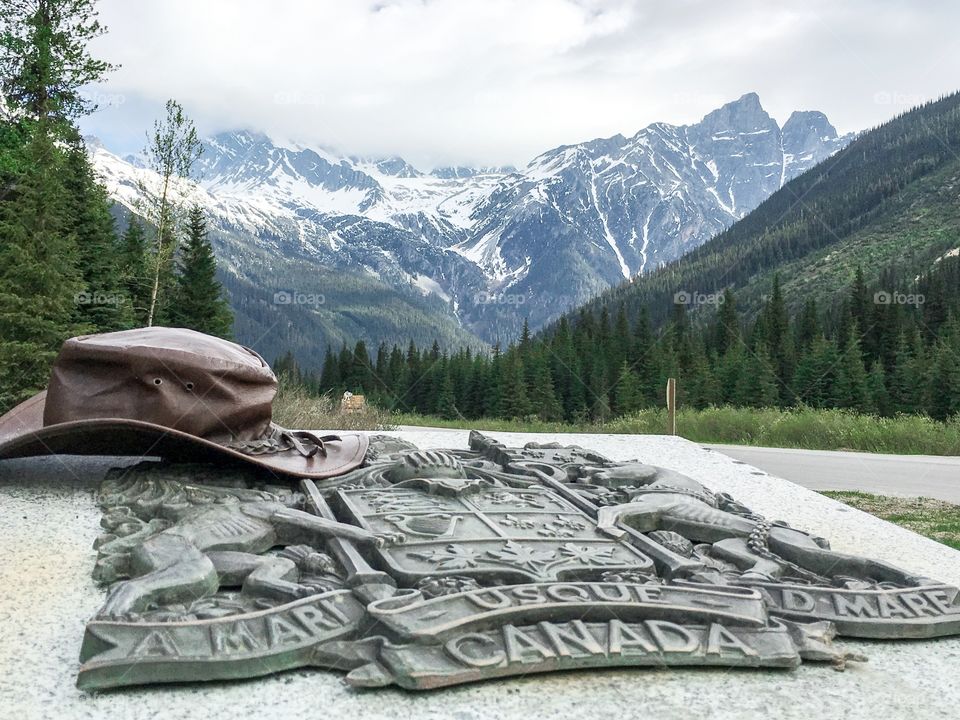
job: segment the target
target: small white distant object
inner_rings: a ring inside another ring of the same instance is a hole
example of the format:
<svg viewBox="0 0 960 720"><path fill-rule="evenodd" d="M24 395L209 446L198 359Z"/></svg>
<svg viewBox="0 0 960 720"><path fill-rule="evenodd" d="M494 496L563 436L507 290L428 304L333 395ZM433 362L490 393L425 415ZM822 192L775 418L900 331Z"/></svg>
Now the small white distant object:
<svg viewBox="0 0 960 720"><path fill-rule="evenodd" d="M349 413L352 412L361 412L365 407L365 395L356 395L349 391L344 391L341 402L341 411Z"/></svg>

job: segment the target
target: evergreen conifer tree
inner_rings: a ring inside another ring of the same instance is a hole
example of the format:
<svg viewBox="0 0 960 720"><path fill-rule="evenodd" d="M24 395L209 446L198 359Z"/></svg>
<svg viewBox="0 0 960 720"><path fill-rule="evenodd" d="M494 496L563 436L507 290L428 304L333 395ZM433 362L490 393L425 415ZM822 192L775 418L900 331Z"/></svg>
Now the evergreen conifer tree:
<svg viewBox="0 0 960 720"><path fill-rule="evenodd" d="M883 364L880 360L875 360L871 368L867 381L867 386L871 409L880 416L890 416L892 405L890 395L886 386L886 374Z"/></svg>
<svg viewBox="0 0 960 720"><path fill-rule="evenodd" d="M109 208L110 204L105 189L97 182L82 144L78 142L67 149L62 165L68 230L76 242L78 271L84 283L84 291L79 294L76 309L77 320L102 332L118 330L129 326L134 322L130 300L123 291L119 253L114 221Z"/></svg>
<svg viewBox="0 0 960 720"><path fill-rule="evenodd" d="M739 376L736 391L739 405L760 408L776 405L779 397L778 379L772 361L765 347L761 346L749 354Z"/></svg>
<svg viewBox="0 0 960 720"><path fill-rule="evenodd" d="M330 346L328 345L325 353L319 385L320 391L325 393L329 392L335 395L340 393L341 380L339 372L339 365L337 359Z"/></svg>
<svg viewBox="0 0 960 720"><path fill-rule="evenodd" d="M532 382L528 390L531 411L541 419L547 421L556 421L562 418L563 410L556 396L548 362L541 352L532 353L529 360L532 369L531 373Z"/></svg>
<svg viewBox="0 0 960 720"><path fill-rule="evenodd" d="M640 410L644 402L643 393L640 381L636 374L625 360L621 365L615 391L615 411L617 415L628 415Z"/></svg>
<svg viewBox="0 0 960 720"><path fill-rule="evenodd" d="M130 308L132 323L136 326L142 326L146 324L149 296L149 272L146 235L142 225L138 218L132 215L120 241L119 258L120 283Z"/></svg>
<svg viewBox="0 0 960 720"><path fill-rule="evenodd" d="M75 238L68 231L66 195L61 181L62 173L61 157L47 130L38 124L24 150L23 173L0 205L0 374L0 409L5 410L45 387L52 361L65 339L95 328L77 323L75 308L84 287L78 268Z"/></svg>
<svg viewBox="0 0 960 720"><path fill-rule="evenodd" d="M867 375L864 365L857 324L854 320L840 360L840 365L836 380L834 399L836 406L855 410L861 412L870 412L871 408L870 394L867 382Z"/></svg>
<svg viewBox="0 0 960 720"><path fill-rule="evenodd" d="M208 235L205 217L202 209L195 204L190 210L186 226L186 236L179 258L179 272L176 279L176 288L170 311L171 319L176 325L223 338L230 338L233 322L233 316L223 295L223 288L216 276L216 261Z"/></svg>
<svg viewBox="0 0 960 720"><path fill-rule="evenodd" d="M436 401L436 406L435 410L436 414L445 419L457 419L460 415L456 403L453 384L450 373L447 367L443 371L439 372L440 381Z"/></svg>
<svg viewBox="0 0 960 720"><path fill-rule="evenodd" d="M531 414L531 407L528 399L523 365L517 353L509 353L503 364L503 379L499 394L498 416L509 419L523 418Z"/></svg>

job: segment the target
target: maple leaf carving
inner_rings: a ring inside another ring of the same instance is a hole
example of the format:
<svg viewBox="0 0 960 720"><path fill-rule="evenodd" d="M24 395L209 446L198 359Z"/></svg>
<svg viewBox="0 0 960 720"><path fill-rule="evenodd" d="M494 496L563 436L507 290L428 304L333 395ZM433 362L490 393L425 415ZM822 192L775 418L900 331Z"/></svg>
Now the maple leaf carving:
<svg viewBox="0 0 960 720"><path fill-rule="evenodd" d="M560 549L560 553L571 560L575 560L583 564L603 566L620 564L620 561L613 556L614 548L610 547L598 547L582 546L571 543L565 543Z"/></svg>
<svg viewBox="0 0 960 720"><path fill-rule="evenodd" d="M432 563L439 569L460 569L476 567L477 563L477 552L471 548L457 545L449 544L443 548L433 549L428 552L414 552L408 553L409 557Z"/></svg>
<svg viewBox="0 0 960 720"><path fill-rule="evenodd" d="M507 564L537 570L538 566L542 566L557 558L554 550L539 550L510 541L506 543L504 547L497 550L490 550L486 553L494 559Z"/></svg>

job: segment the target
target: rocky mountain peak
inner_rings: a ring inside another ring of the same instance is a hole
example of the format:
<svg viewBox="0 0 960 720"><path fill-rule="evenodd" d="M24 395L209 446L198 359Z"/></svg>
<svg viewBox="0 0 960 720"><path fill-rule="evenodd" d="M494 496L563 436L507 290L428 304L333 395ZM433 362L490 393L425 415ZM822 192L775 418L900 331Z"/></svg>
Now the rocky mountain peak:
<svg viewBox="0 0 960 720"><path fill-rule="evenodd" d="M714 132L718 132L726 130L744 132L749 132L777 127L776 123L762 107L759 97L756 93L750 92L738 98L705 115L699 124L702 128Z"/></svg>

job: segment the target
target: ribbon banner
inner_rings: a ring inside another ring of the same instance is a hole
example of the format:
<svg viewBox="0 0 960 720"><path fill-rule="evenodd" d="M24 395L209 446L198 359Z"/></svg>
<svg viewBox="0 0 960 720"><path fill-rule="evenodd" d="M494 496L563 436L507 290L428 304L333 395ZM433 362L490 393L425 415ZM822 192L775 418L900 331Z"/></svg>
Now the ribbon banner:
<svg viewBox="0 0 960 720"><path fill-rule="evenodd" d="M225 679L260 676L283 670L311 665L320 646L355 635L365 615L364 607L349 590L337 590L263 611L209 620L155 623L95 621L88 624L82 647L78 686L84 690L146 683L191 681L198 679Z"/></svg>
<svg viewBox="0 0 960 720"><path fill-rule="evenodd" d="M557 582L524 584L482 589L426 600L417 592L373 603L367 608L371 615L399 638L422 641L446 637L466 629L486 629L508 623L523 624L540 620L579 619L601 620L668 619L691 621L712 621L757 627L766 626L768 619L762 596L755 590L743 588L722 589L598 582Z"/></svg>
<svg viewBox="0 0 960 720"><path fill-rule="evenodd" d="M852 590L811 586L764 583L750 583L752 587L762 588L768 595L770 614L801 621L826 620L833 622L840 634L851 637L878 638L900 637L905 638L929 638L957 634L960 630L960 589L946 585L870 590Z"/></svg>
<svg viewBox="0 0 960 720"><path fill-rule="evenodd" d="M441 645L386 647L381 651L381 661L389 668L394 682L408 689L429 689L490 678L539 672L599 667L644 666L708 666L794 668L801 664L801 655L786 628L777 624L767 627L733 627L719 623L683 624L662 620L629 622L613 619L603 623L589 623L579 620L562 623L545 621L529 626L504 625L493 631L460 633Z"/></svg>

